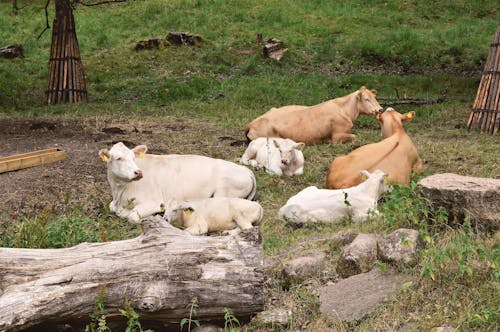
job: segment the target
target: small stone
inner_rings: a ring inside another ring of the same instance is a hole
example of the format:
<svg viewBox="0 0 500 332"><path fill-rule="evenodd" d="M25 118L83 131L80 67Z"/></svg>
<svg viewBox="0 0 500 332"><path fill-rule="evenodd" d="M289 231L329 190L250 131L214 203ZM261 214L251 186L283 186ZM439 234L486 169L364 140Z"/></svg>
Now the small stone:
<svg viewBox="0 0 500 332"><path fill-rule="evenodd" d="M423 244L419 235L418 231L410 229L399 229L382 238L378 243L378 255L381 260L398 265L401 264L411 266L415 266L417 262L418 252L422 248Z"/></svg>
<svg viewBox="0 0 500 332"><path fill-rule="evenodd" d="M260 312L256 317L256 318L264 323L264 324L269 325L277 325L286 326L288 323L291 316L291 312L288 310L284 308L274 308L272 309Z"/></svg>
<svg viewBox="0 0 500 332"><path fill-rule="evenodd" d="M343 248L337 266L338 273L343 277L348 277L357 274L369 271L372 269L377 259L377 250L378 236L373 234L359 234L351 243Z"/></svg>

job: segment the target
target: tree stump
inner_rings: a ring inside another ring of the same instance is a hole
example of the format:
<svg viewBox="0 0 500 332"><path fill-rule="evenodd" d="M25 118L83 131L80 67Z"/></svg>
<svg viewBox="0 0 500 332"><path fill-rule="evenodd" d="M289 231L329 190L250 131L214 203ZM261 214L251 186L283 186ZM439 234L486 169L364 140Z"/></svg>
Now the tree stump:
<svg viewBox="0 0 500 332"><path fill-rule="evenodd" d="M6 332L23 330L43 324L81 324L90 320L88 315L94 310L96 297L105 293L104 306L110 312L106 321L125 321L119 312L127 300L139 314L143 327L177 325L182 318L189 317L191 300L196 297L199 305L195 319L202 321L223 321L225 308L230 308L238 319L245 319L263 309L263 270L261 238L257 227L232 236L212 237L195 237L168 224L160 216L153 216L142 221L143 234L133 239L101 243L84 243L70 248L58 249L32 249L0 248L0 330Z"/></svg>
<svg viewBox="0 0 500 332"><path fill-rule="evenodd" d="M448 214L448 221L450 224L463 223L467 217L479 228L483 230L498 230L500 223L500 179L494 179L463 176L450 173L443 174L436 174L422 179L419 183L419 189L422 195L430 201L431 212L436 213L439 208L444 208Z"/></svg>

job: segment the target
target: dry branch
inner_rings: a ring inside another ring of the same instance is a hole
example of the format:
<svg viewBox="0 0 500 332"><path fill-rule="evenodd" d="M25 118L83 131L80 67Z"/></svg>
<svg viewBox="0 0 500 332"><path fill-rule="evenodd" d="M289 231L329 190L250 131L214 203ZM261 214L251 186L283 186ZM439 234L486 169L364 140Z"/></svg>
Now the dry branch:
<svg viewBox="0 0 500 332"><path fill-rule="evenodd" d="M442 98L431 99L411 98L377 98L381 105L387 107L387 106L402 105L422 105L433 104L442 103L446 100L443 96Z"/></svg>
<svg viewBox="0 0 500 332"><path fill-rule="evenodd" d="M71 248L57 249L32 249L0 248L0 330L6 332L19 331L42 324L72 324L87 320L94 307L95 298L104 290L106 297L104 304L109 311L108 321L118 321L124 318L118 313L126 299L141 316L141 321L157 324L177 324L183 318L189 315L188 305L195 296L198 300L199 306L195 320L223 320L224 308L230 308L238 318L245 318L261 310L263 306L263 276L261 239L257 227L233 236L217 237L194 237L169 225L159 215L144 220L142 224L143 234L133 239L102 243L84 243Z"/></svg>

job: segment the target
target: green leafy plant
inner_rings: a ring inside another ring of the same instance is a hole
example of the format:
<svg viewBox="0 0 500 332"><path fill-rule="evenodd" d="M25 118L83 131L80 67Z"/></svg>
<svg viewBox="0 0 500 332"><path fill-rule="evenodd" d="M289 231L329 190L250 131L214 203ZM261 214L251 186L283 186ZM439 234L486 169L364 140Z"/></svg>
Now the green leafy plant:
<svg viewBox="0 0 500 332"><path fill-rule="evenodd" d="M224 330L227 331L231 332L235 332L238 330L237 329L236 325L240 326L239 320L235 317L231 309L229 308L225 308L224 311L225 312L224 317L225 322L224 326Z"/></svg>
<svg viewBox="0 0 500 332"><path fill-rule="evenodd" d="M198 305L198 301L196 297L193 297L190 303L191 304L188 304L187 308L189 308L189 317L187 318L183 318L180 322L181 331L186 323L188 324L188 332L190 332L192 324L196 325L198 328L200 325L199 320L196 320L192 318L197 314Z"/></svg>
<svg viewBox="0 0 500 332"><path fill-rule="evenodd" d="M139 321L139 314L133 309L128 300L125 300L124 309L120 309L119 312L120 310L121 315L127 318L127 325L125 331L126 332L153 332L153 330L147 329L148 330L143 330L141 325Z"/></svg>
<svg viewBox="0 0 500 332"><path fill-rule="evenodd" d="M105 289L103 288L98 295L95 300L95 307L93 312L89 315L91 319L90 323L85 326L85 332L102 332L111 331L107 325L106 319L109 313L104 304L106 296L105 293Z"/></svg>

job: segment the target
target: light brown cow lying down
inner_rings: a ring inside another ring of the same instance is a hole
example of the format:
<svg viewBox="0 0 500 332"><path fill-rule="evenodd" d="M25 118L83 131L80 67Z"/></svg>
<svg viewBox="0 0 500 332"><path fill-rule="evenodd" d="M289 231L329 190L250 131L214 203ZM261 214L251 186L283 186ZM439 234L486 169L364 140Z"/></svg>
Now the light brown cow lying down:
<svg viewBox="0 0 500 332"><path fill-rule="evenodd" d="M401 183L406 184L410 182L410 174L414 167L419 174L422 167L422 161L419 156L416 148L411 139L402 126L402 121L408 122L415 116L415 112L409 112L403 115L389 107L385 112L377 114L377 119L380 123L383 140L379 142L365 145L353 151L345 156L337 157L331 164L327 177L326 188L331 189L338 189L351 187L363 182L359 172L365 169L372 173L375 169L379 169L388 174L388 181L391 183Z"/></svg>
<svg viewBox="0 0 500 332"><path fill-rule="evenodd" d="M334 99L329 100L314 106L291 105L278 108L273 108L247 125L245 131L247 138L253 140L258 137L277 137L288 138L298 142L303 142L307 144L313 144L327 141L344 143L354 140L356 136L350 133L354 122L360 114L373 114L383 110L375 98L375 91L369 90L362 86L360 89L348 95Z"/></svg>

